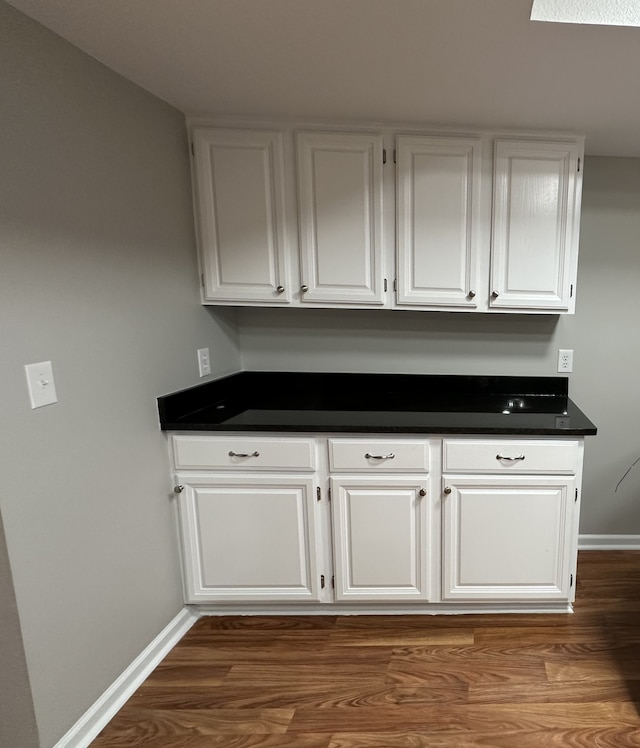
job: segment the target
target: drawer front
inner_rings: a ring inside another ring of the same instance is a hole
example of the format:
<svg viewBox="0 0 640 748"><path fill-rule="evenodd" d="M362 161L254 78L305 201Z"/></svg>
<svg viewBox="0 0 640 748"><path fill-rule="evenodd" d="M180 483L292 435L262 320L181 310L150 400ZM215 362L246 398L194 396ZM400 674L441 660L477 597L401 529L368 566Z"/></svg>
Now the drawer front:
<svg viewBox="0 0 640 748"><path fill-rule="evenodd" d="M580 456L579 442L567 440L507 440L503 439L489 440L457 439L444 439L443 444L443 472L452 473L574 474L578 469Z"/></svg>
<svg viewBox="0 0 640 748"><path fill-rule="evenodd" d="M316 466L316 457L315 442L311 439L276 439L244 437L219 437L177 435L172 437L175 469L218 469L243 471L254 470L315 471Z"/></svg>
<svg viewBox="0 0 640 748"><path fill-rule="evenodd" d="M330 439L328 442L330 471L335 472L429 472L429 442L425 440L404 440L396 439L388 440L366 439Z"/></svg>

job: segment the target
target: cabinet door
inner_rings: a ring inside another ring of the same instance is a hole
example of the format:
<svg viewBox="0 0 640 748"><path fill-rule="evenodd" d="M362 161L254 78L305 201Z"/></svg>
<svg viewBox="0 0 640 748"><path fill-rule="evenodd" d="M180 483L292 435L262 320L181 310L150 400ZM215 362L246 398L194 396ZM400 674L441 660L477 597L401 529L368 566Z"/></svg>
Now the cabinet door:
<svg viewBox="0 0 640 748"><path fill-rule="evenodd" d="M177 475L178 482L185 486L179 498L179 504L187 594L187 602L234 601L319 600L316 504L312 479L307 477L208 476L200 478Z"/></svg>
<svg viewBox="0 0 640 748"><path fill-rule="evenodd" d="M335 594L337 600L430 600L430 577L428 565L430 521L428 497L419 494L428 487L426 477L410 479L375 476L370 478L331 478L335 568Z"/></svg>
<svg viewBox="0 0 640 748"><path fill-rule="evenodd" d="M382 242L382 136L348 133L297 133L297 158L301 267L301 302L361 306L380 305L384 304Z"/></svg>
<svg viewBox="0 0 640 748"><path fill-rule="evenodd" d="M431 305L476 308L477 267L481 237L480 214L481 143L479 139L399 136L397 140L397 305Z"/></svg>
<svg viewBox="0 0 640 748"><path fill-rule="evenodd" d="M574 309L574 290L577 262L581 176L578 172L578 159L582 150L577 144L500 140L496 142L495 159L492 249L492 283L490 304L491 308L570 311Z"/></svg>
<svg viewBox="0 0 640 748"><path fill-rule="evenodd" d="M467 601L494 600L569 600L570 592L572 515L575 482L573 478L549 477L514 478L510 476L460 477L444 476L443 599Z"/></svg>
<svg viewBox="0 0 640 748"><path fill-rule="evenodd" d="M195 183L204 286L204 301L235 303L253 302L280 304L290 301L290 292L286 280L283 149L281 134L277 132L224 130L198 127L193 131Z"/></svg>

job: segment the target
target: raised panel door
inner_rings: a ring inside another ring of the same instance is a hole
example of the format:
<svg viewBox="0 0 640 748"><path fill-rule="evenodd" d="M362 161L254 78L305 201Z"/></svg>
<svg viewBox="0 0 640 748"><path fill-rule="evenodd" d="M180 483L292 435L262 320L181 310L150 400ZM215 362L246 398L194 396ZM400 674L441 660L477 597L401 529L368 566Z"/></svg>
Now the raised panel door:
<svg viewBox="0 0 640 748"><path fill-rule="evenodd" d="M401 306L449 306L473 309L477 304L477 269L481 237L480 215L481 140L472 138L418 137L398 136L397 141L397 285L396 305Z"/></svg>
<svg viewBox="0 0 640 748"><path fill-rule="evenodd" d="M578 144L498 140L495 147L491 283L490 308L571 312L575 305L574 291L577 263L581 179L577 169L581 150Z"/></svg>
<svg viewBox="0 0 640 748"><path fill-rule="evenodd" d="M317 601L319 597L317 518L312 477L219 476L193 477L185 474L176 477L185 488L178 498L184 556L187 602L228 601Z"/></svg>
<svg viewBox="0 0 640 748"><path fill-rule="evenodd" d="M335 596L338 601L354 600L427 601L431 595L429 559L430 546L429 537L431 523L428 497L420 495L421 490L427 490L427 478L387 478L377 476L370 478L331 478L335 569Z"/></svg>
<svg viewBox="0 0 640 748"><path fill-rule="evenodd" d="M197 128L193 132L196 200L204 286L203 297L204 302L284 304L291 300L291 289L287 287L286 226L284 210L283 136L278 132Z"/></svg>
<svg viewBox="0 0 640 748"><path fill-rule="evenodd" d="M296 136L297 150L298 199L300 235L301 302L363 306L380 306L384 304L382 240L382 136L353 133L320 133L300 132Z"/></svg>
<svg viewBox="0 0 640 748"><path fill-rule="evenodd" d="M516 478L509 476L463 477L444 476L443 517L444 523L442 600L478 601L483 600L568 600L570 596L572 513L575 482L573 478L541 477Z"/></svg>

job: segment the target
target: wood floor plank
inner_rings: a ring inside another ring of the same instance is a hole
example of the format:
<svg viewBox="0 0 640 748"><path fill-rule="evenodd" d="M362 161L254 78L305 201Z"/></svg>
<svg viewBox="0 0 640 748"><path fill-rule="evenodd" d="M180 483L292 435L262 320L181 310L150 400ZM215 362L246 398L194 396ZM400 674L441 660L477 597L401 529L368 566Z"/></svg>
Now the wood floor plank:
<svg viewBox="0 0 640 748"><path fill-rule="evenodd" d="M414 652L410 655L391 658L386 678L387 682L406 686L417 685L436 687L451 686L458 683L469 684L480 683L547 682L544 657L535 656L503 658L483 655L480 651L475 658L465 657L462 661L453 655L448 659Z"/></svg>
<svg viewBox="0 0 640 748"><path fill-rule="evenodd" d="M268 665L258 664L254 665L242 664L232 666L225 680L225 685L247 685L276 688L283 685L299 685L325 683L337 686L353 683L369 683L378 679L382 686L388 665L372 664L364 662L333 665L328 667L312 665Z"/></svg>
<svg viewBox="0 0 640 748"><path fill-rule="evenodd" d="M240 664L323 664L328 666L332 664L353 663L364 661L370 664L379 663L387 663L394 649L393 645L373 647L368 651L361 647L329 647L325 645L309 647L290 644L286 647L269 645L251 646L229 644L224 646L216 645L206 646L204 642L197 647L181 646L172 652L164 662L170 662L173 667L182 666L186 667L195 666L199 663L211 663L210 667L228 671L231 665Z"/></svg>
<svg viewBox="0 0 640 748"><path fill-rule="evenodd" d="M285 733L295 711L294 709L247 709L243 711L223 709L199 709L162 710L132 707L120 711L105 729L104 733L105 737L126 737L132 745L155 739L160 740L184 736L194 736L248 734Z"/></svg>
<svg viewBox="0 0 640 748"><path fill-rule="evenodd" d="M391 733L337 733L333 735L328 748L640 748L640 732L634 728L624 727L604 727L594 729L544 730L525 732L505 732L445 735L438 733L395 732Z"/></svg>
<svg viewBox="0 0 640 748"><path fill-rule="evenodd" d="M282 734L220 735L195 736L187 735L172 736L150 735L148 737L131 739L128 735L99 737L91 744L91 748L133 748L138 746L152 748L327 748L332 737L326 734L308 735L297 733L292 735Z"/></svg>
<svg viewBox="0 0 640 748"><path fill-rule="evenodd" d="M475 643L479 645L512 642L522 644L561 643L601 642L606 643L611 641L610 632L606 629L602 621L598 624L581 626L573 625L539 626L534 624L526 626L503 627L486 625L475 630Z"/></svg>
<svg viewBox="0 0 640 748"><path fill-rule="evenodd" d="M465 628L451 628L442 623L440 628L414 627L416 628L400 627L395 630L389 628L372 626L365 629L337 629L329 635L328 645L339 647L369 647L388 646L399 647L404 646L470 644L475 640L473 630Z"/></svg>
<svg viewBox="0 0 640 748"><path fill-rule="evenodd" d="M331 732L390 731L397 730L422 731L438 733L530 732L544 730L573 730L577 725L597 729L609 725L640 729L640 717L634 704L622 702L603 703L591 702L587 703L529 703L524 710L521 705L505 704L475 705L477 704L422 706L406 706L402 709L361 707L331 710L329 718L325 710L301 710L296 712L288 728L289 732L301 731L306 733Z"/></svg>
<svg viewBox="0 0 640 748"><path fill-rule="evenodd" d="M156 686L178 688L185 685L213 686L220 685L230 669L230 665L216 666L190 662L185 665L167 663L163 662L154 670L144 683L144 687Z"/></svg>
<svg viewBox="0 0 640 748"><path fill-rule="evenodd" d="M627 702L635 701L634 694L628 683L618 677L610 681L602 680L597 682L585 681L575 681L519 683L480 683L468 685L468 702L474 704L487 704L508 703L515 704L538 703L569 703L580 702L587 703L595 701L606 702L622 701Z"/></svg>
<svg viewBox="0 0 640 748"><path fill-rule="evenodd" d="M613 680L634 681L640 680L640 659L630 660L618 659L610 657L569 663L546 663L546 668L548 679L553 682L569 682L584 681L595 682L603 680L609 681Z"/></svg>
<svg viewBox="0 0 640 748"><path fill-rule="evenodd" d="M274 708L321 709L364 706L385 706L400 704L466 703L468 699L468 688L461 684L451 687L439 688L399 687L384 685L378 680L374 682L345 685L324 682L308 684L282 685L266 689L262 686L247 686L216 688L195 686L179 688L171 687L147 687L143 685L128 703L129 708L137 706L152 709L197 709L216 708L255 709Z"/></svg>

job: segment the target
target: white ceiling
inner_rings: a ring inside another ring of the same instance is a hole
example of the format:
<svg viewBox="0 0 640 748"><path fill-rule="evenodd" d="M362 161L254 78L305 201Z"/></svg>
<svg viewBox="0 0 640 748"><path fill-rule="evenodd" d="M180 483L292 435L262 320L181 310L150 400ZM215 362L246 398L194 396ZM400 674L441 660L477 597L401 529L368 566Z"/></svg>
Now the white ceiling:
<svg viewBox="0 0 640 748"><path fill-rule="evenodd" d="M587 153L602 155L640 156L640 28L530 22L531 0L10 0L11 4L126 77L188 114L215 114L280 118L422 123L461 126L572 130L587 135Z"/></svg>

